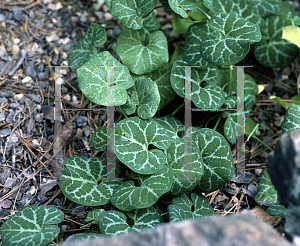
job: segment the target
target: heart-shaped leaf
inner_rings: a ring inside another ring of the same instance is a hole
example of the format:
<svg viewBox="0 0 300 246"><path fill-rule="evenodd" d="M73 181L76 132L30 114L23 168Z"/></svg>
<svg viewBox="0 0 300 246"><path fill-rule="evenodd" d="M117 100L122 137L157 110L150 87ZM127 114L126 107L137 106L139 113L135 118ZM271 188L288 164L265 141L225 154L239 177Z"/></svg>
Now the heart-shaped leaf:
<svg viewBox="0 0 300 246"><path fill-rule="evenodd" d="M135 81L140 78L149 78L156 83L159 91L160 97L161 98L158 110L159 110L163 107L171 102L175 98L176 94L173 89L170 82L170 78L172 66L174 64L170 63L167 63L167 64L155 71L146 75L142 75L136 76L138 75L132 74L133 81L134 80Z"/></svg>
<svg viewBox="0 0 300 246"><path fill-rule="evenodd" d="M61 222L64 218L64 213L58 209L52 206L30 206L25 207L10 217L2 224L1 229L1 237L3 245L9 245L13 246L18 245L26 245L41 246L46 245L52 241L60 232L60 228L55 225Z"/></svg>
<svg viewBox="0 0 300 246"><path fill-rule="evenodd" d="M233 159L230 146L224 137L219 133L213 130L207 128L197 129L193 128L192 137L193 141L201 152L204 164L204 174L201 178L200 183L200 189L203 191L208 193L216 190L222 187L223 185L231 180L235 172Z"/></svg>
<svg viewBox="0 0 300 246"><path fill-rule="evenodd" d="M283 28L283 31L282 38L285 39L290 42L296 45L300 48L300 28L296 26L294 26L290 25L292 26L287 26Z"/></svg>
<svg viewBox="0 0 300 246"><path fill-rule="evenodd" d="M135 86L131 87L128 91L130 97L128 100L128 107L127 103L121 107L126 114L131 114L135 113L137 107L137 113L139 117L143 119L147 119L153 117L157 111L159 106L160 100L160 96L157 84L148 78L141 78L135 81Z"/></svg>
<svg viewBox="0 0 300 246"><path fill-rule="evenodd" d="M184 18L188 18L187 10L195 10L197 7L196 1L194 0L169 0L169 4L171 8L174 12L178 14L182 17Z"/></svg>
<svg viewBox="0 0 300 246"><path fill-rule="evenodd" d="M277 201L277 203L270 205L267 210L267 213L272 216L279 216L283 218L287 217L286 216L287 209L282 205L280 205Z"/></svg>
<svg viewBox="0 0 300 246"><path fill-rule="evenodd" d="M134 29L141 29L143 26L143 17L144 17L153 10L157 2L156 0L133 0L129 1L125 0L113 0L113 3L111 7L111 13L119 19L121 23L122 24L129 28Z"/></svg>
<svg viewBox="0 0 300 246"><path fill-rule="evenodd" d="M111 202L114 206L121 210L126 211L130 211L141 208L146 208L155 204L161 196L170 190L173 182L173 173L171 167L164 165L163 168L154 174L145 176L137 174L137 176L140 180L140 186L136 187L133 181L131 180L125 182L114 190L114 193L112 197Z"/></svg>
<svg viewBox="0 0 300 246"><path fill-rule="evenodd" d="M97 55L97 50L93 47L99 47L105 43L107 38L105 30L105 28L100 25L93 23L89 26L89 27L84 35L75 47L70 54L68 59L70 64L71 68L76 69L77 69L83 65L87 62L93 57Z"/></svg>
<svg viewBox="0 0 300 246"><path fill-rule="evenodd" d="M184 126L184 125L172 115L166 115L168 116L160 117L155 117L154 120L158 122L160 125L164 127L167 134L169 134L172 139L176 139L180 136L177 135L181 132L183 136Z"/></svg>
<svg viewBox="0 0 300 246"><path fill-rule="evenodd" d="M60 187L64 195L70 200L79 204L90 206L94 206L103 205L107 204L110 200L114 189L123 182L119 180L102 180L101 184L98 179L106 177L106 158L102 157L83 158L79 156L74 155L64 161L62 165L67 166L62 173L60 181Z"/></svg>
<svg viewBox="0 0 300 246"><path fill-rule="evenodd" d="M213 12L233 13L234 12L238 13L241 17L255 24L260 25L263 23L263 20L259 13L258 9L254 7L255 3L251 1L239 0L228 0L224 1L220 0L212 0L211 7L210 7Z"/></svg>
<svg viewBox="0 0 300 246"><path fill-rule="evenodd" d="M218 77L218 69L215 65L207 68L202 69L192 68L191 71L191 94L193 103L199 108L220 108L224 102L225 98L221 88L217 85ZM181 55L174 63L171 74L171 84L174 91L181 97L185 97L185 75L185 67L183 66L187 66L187 62L183 60Z"/></svg>
<svg viewBox="0 0 300 246"><path fill-rule="evenodd" d="M134 83L127 68L118 61L107 51L105 51L93 57L84 65L79 68L77 72L79 87L86 97L93 102L100 105L108 106L108 97L107 88L108 80L107 76L108 70L107 66L119 66L114 68L114 79L113 83L114 87L114 105L118 106L122 105L126 103L128 97L126 89L133 87Z"/></svg>
<svg viewBox="0 0 300 246"><path fill-rule="evenodd" d="M282 133L288 133L297 129L300 129L300 105L297 105L293 103L287 110L284 120L282 124Z"/></svg>
<svg viewBox="0 0 300 246"><path fill-rule="evenodd" d="M183 194L179 196L172 199L172 204L168 206L168 210L170 221L171 222L176 222L183 221L187 219L203 217L208 216L212 216L216 215L216 213L205 196L196 194L197 193L191 193L191 197L192 201L190 200L186 194L187 193L183 193ZM192 211L192 206L194 206L194 211Z"/></svg>
<svg viewBox="0 0 300 246"><path fill-rule="evenodd" d="M94 148L98 151L104 151L106 149L107 141L107 128L103 127L98 127L95 131L92 136L92 143Z"/></svg>
<svg viewBox="0 0 300 246"><path fill-rule="evenodd" d="M261 28L262 36L262 40L254 45L254 54L256 59L263 65L267 67L271 67L280 68L284 67L288 65L298 56L299 52L299 48L294 44L289 42L282 38L282 30L284 26L291 25L291 22L280 16L274 15L265 18L265 24Z"/></svg>
<svg viewBox="0 0 300 246"><path fill-rule="evenodd" d="M260 206L264 205L269 206L277 202L278 198L278 196L277 192L272 183L269 175L266 169L265 169L261 172L260 177L260 179L259 184L257 189L257 193L254 199L255 199L256 203L260 205Z"/></svg>
<svg viewBox="0 0 300 246"><path fill-rule="evenodd" d="M185 142L183 138L177 138L172 141L170 146L167 151L167 158L168 164L172 169L174 177L174 181L171 189L167 194L174 195L178 195L184 192L188 191L192 191L199 183L201 177L204 173L203 161L199 149L193 143L191 149L188 149L188 146L185 147ZM190 158L186 160L184 159L189 156L190 154ZM184 152L186 147L186 153ZM192 161L188 162L189 159Z"/></svg>
<svg viewBox="0 0 300 246"><path fill-rule="evenodd" d="M153 119L143 120L138 117L131 117L123 120L118 123L115 129L115 153L118 159L132 170L138 173L147 175L155 173L164 167L167 161L165 155L162 150L165 150L170 147L170 136L166 134L166 130ZM157 148L149 150L150 144L155 146Z"/></svg>
<svg viewBox="0 0 300 246"><path fill-rule="evenodd" d="M138 209L131 212L125 213L133 220L134 224L130 226L127 222L127 216L121 212L116 211L112 210L105 212L99 219L99 225L101 233L107 235L116 235L126 233L134 232L138 232L147 229L153 229L157 226L163 222L162 216L158 212L153 206L146 208L142 209Z"/></svg>
<svg viewBox="0 0 300 246"><path fill-rule="evenodd" d="M152 12L143 19L143 24L144 22L143 28L147 33L149 35L153 32L159 29L160 28L160 24L158 20L154 11Z"/></svg>
<svg viewBox="0 0 300 246"><path fill-rule="evenodd" d="M258 10L259 13L262 17L266 17L272 14L275 14L280 12L282 7L282 0L262 0L264 1L258 0L248 0L248 2L252 2L255 6L253 7Z"/></svg>
<svg viewBox="0 0 300 246"><path fill-rule="evenodd" d="M171 15L175 14L173 10L171 8L169 4L168 0L163 0L159 1L161 2L164 9L167 13Z"/></svg>
<svg viewBox="0 0 300 246"><path fill-rule="evenodd" d="M229 115L226 120L224 124L224 135L228 141L232 144L236 143L236 128L237 122L236 115Z"/></svg>
<svg viewBox="0 0 300 246"><path fill-rule="evenodd" d="M166 37L162 31L155 31L148 37L144 29L138 30L134 30L124 27L119 36L116 46L116 52L120 57L124 65L128 67L131 72L139 75L142 74L147 74L152 72L160 68L167 63L169 59L168 46Z"/></svg>
<svg viewBox="0 0 300 246"><path fill-rule="evenodd" d="M261 34L259 26L240 17L237 13L233 12L234 13L217 13L213 15L209 22L199 24L198 28L200 28L203 34L201 36L201 42L193 45L200 45L199 48L204 59L211 63L222 66L234 65L243 59L249 52L251 42L257 42L261 40ZM201 26L208 25L208 33L207 28Z"/></svg>
<svg viewBox="0 0 300 246"><path fill-rule="evenodd" d="M100 209L96 208L96 209L91 210L88 214L85 220L87 222L94 221L92 220L97 220L101 215L101 214L105 212L105 210L104 209Z"/></svg>
<svg viewBox="0 0 300 246"><path fill-rule="evenodd" d="M279 97L274 96L270 96L269 99L275 102L279 103L287 110L290 106L290 105L294 103L295 104L299 106L300 106L300 95L297 95L293 97L289 100L287 100L281 101L283 100ZM298 103L295 101L299 101Z"/></svg>

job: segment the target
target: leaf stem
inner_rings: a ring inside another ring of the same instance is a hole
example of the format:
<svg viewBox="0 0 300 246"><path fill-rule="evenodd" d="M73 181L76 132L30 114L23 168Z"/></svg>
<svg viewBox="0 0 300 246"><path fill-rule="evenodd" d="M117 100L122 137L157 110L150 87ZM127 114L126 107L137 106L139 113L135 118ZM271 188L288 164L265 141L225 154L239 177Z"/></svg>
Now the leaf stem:
<svg viewBox="0 0 300 246"><path fill-rule="evenodd" d="M273 151L273 149L271 148L265 143L254 135L250 136L252 137L259 142L265 147L271 151ZM244 134L249 135L247 133Z"/></svg>
<svg viewBox="0 0 300 246"><path fill-rule="evenodd" d="M185 104L185 102L183 103L176 109L174 111L171 115L174 116L180 108L184 106Z"/></svg>
<svg viewBox="0 0 300 246"><path fill-rule="evenodd" d="M211 15L210 17L207 13L204 12L206 11L203 10L199 7L196 8L201 11L207 18L209 20L211 19Z"/></svg>
<svg viewBox="0 0 300 246"><path fill-rule="evenodd" d="M210 121L219 116L220 115L216 115L212 117L207 121L206 125L205 123L205 127L206 129Z"/></svg>
<svg viewBox="0 0 300 246"><path fill-rule="evenodd" d="M120 34L119 32L118 34L113 37L109 42L108 44L104 46L105 51L107 51L107 50L110 45Z"/></svg>
<svg viewBox="0 0 300 246"><path fill-rule="evenodd" d="M127 118L129 117L123 112L123 111L120 106L118 107L122 114Z"/></svg>
<svg viewBox="0 0 300 246"><path fill-rule="evenodd" d="M221 119L221 117L223 113L223 111L219 116L219 117L213 129L215 132Z"/></svg>

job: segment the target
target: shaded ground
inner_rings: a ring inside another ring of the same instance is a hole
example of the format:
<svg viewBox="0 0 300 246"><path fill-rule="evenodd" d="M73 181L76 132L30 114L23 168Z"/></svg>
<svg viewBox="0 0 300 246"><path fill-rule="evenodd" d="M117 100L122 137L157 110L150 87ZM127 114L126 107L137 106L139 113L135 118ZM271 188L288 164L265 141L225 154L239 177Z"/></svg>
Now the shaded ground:
<svg viewBox="0 0 300 246"><path fill-rule="evenodd" d="M79 228L84 225L84 220L91 207L75 204L63 196L53 176L54 109L54 69L46 66L67 65L68 55L84 33L90 23L98 23L106 28L109 43L120 31L120 26L116 18L111 15L107 6L101 1L96 2L72 1L55 1L45 0L24 2L10 1L0 1L0 165L0 223L4 222L8 217L27 205L53 205L65 212L65 220L60 224L61 230L56 242L64 241L69 235L85 230ZM250 54L244 62L255 67L245 69L263 89L257 97L258 102L250 115L260 126L258 137L272 148L281 134L281 125L285 112L282 106L269 100L270 95L279 96L283 99L288 99L297 94L297 79L299 75L299 58L291 65L283 69L273 69L265 68L258 64ZM256 205L254 200L259 174L265 166L265 161L269 151L254 139L250 139L245 146L252 153L247 157L246 171L253 174L252 183L241 183L231 182L221 189L208 195L208 199L218 214L223 215L240 212L244 209L253 209ZM104 112L90 110L78 111L63 111L63 127L63 134L67 135L63 150L65 160L75 154L85 157L100 155L92 148L91 135L97 127L106 126ZM97 107L83 95L78 87L75 70L66 68L63 72L64 83L62 89L63 107L92 109ZM178 43L183 43L183 37L172 33L171 17L160 8L155 11L169 42L170 53ZM197 113L193 115L193 123L203 126L207 119L215 114ZM183 101L179 96L161 115L172 113ZM274 224L278 224L279 230L283 231L282 220L263 214L259 215ZM180 119L185 115L182 108L174 115ZM115 123L124 117L118 110L115 116ZM118 55L114 52L115 41L108 49L118 59ZM235 156L236 148L232 145L232 152Z"/></svg>

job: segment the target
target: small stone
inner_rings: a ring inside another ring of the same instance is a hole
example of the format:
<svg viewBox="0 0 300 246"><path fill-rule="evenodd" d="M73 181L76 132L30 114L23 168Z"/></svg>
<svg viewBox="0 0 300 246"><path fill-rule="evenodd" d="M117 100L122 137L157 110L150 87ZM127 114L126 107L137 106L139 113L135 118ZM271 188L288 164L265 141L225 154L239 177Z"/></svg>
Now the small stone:
<svg viewBox="0 0 300 246"><path fill-rule="evenodd" d="M20 101L19 100L24 97L24 94L20 93L21 94L16 94L14 97L15 102L16 101Z"/></svg>
<svg viewBox="0 0 300 246"><path fill-rule="evenodd" d="M94 14L98 17L96 18L103 19L103 15L104 15L102 11L96 11Z"/></svg>
<svg viewBox="0 0 300 246"><path fill-rule="evenodd" d="M32 82L33 81L31 77L27 76L23 79L22 78L22 83L25 83L23 84L30 82L31 81Z"/></svg>
<svg viewBox="0 0 300 246"><path fill-rule="evenodd" d="M18 145L18 144L20 141L18 137L14 131L9 138L8 136L7 142L6 140L7 146L8 147L6 148L11 149L13 145Z"/></svg>
<svg viewBox="0 0 300 246"><path fill-rule="evenodd" d="M0 112L0 122L4 121L6 117L5 116L5 112Z"/></svg>
<svg viewBox="0 0 300 246"><path fill-rule="evenodd" d="M9 101L5 98L0 98L0 106L6 105L5 104Z"/></svg>
<svg viewBox="0 0 300 246"><path fill-rule="evenodd" d="M38 79L41 80L46 80L48 77L48 73L44 72L40 72L39 74L38 72Z"/></svg>
<svg viewBox="0 0 300 246"><path fill-rule="evenodd" d="M68 94L64 96L63 99L67 101L71 101L71 96Z"/></svg>
<svg viewBox="0 0 300 246"><path fill-rule="evenodd" d="M88 19L86 15L82 15L80 18L81 23L82 22L86 22Z"/></svg>
<svg viewBox="0 0 300 246"><path fill-rule="evenodd" d="M90 130L89 129L85 129L84 132L85 137L89 137L90 133Z"/></svg>
<svg viewBox="0 0 300 246"><path fill-rule="evenodd" d="M20 49L18 45L14 44L12 47L12 51L11 51L13 55L18 55L20 51Z"/></svg>
<svg viewBox="0 0 300 246"><path fill-rule="evenodd" d="M20 103L18 102L14 102L10 104L9 107L9 108L14 109L18 109L16 108L20 107Z"/></svg>
<svg viewBox="0 0 300 246"><path fill-rule="evenodd" d="M27 97L28 97L33 100L33 101L37 103L41 103L42 99L43 98L39 95L32 94L28 94Z"/></svg>
<svg viewBox="0 0 300 246"><path fill-rule="evenodd" d="M25 17L22 11L24 9L21 7L17 6L13 6L11 10L12 10L14 17L15 20L20 21L25 21Z"/></svg>
<svg viewBox="0 0 300 246"><path fill-rule="evenodd" d="M38 122L42 122L44 117L44 113L38 113L40 114L36 114L35 120Z"/></svg>
<svg viewBox="0 0 300 246"><path fill-rule="evenodd" d="M62 6L61 2L59 2L55 4L53 3L49 3L47 7L49 9L53 11L56 11L63 8L63 4Z"/></svg>
<svg viewBox="0 0 300 246"><path fill-rule="evenodd" d="M5 97L6 98L13 97L14 96L14 92L9 90L4 91L0 92L0 97Z"/></svg>
<svg viewBox="0 0 300 246"><path fill-rule="evenodd" d="M34 77L32 78L36 77L36 72L34 62L30 62L26 68L24 72L24 74L30 77Z"/></svg>
<svg viewBox="0 0 300 246"><path fill-rule="evenodd" d="M57 34L54 33L48 36L46 36L46 41L49 43L53 41L55 41L59 40L59 38Z"/></svg>
<svg viewBox="0 0 300 246"><path fill-rule="evenodd" d="M77 97L74 95L72 97L72 101L73 103L77 103L78 101ZM1 103L1 98L0 101Z"/></svg>
<svg viewBox="0 0 300 246"><path fill-rule="evenodd" d="M5 15L1 14L0 15L0 22L4 21L6 19Z"/></svg>
<svg viewBox="0 0 300 246"><path fill-rule="evenodd" d="M12 131L10 127L2 129L0 131L0 138L3 138L10 135L11 131Z"/></svg>
<svg viewBox="0 0 300 246"><path fill-rule="evenodd" d="M19 38L15 38L14 40L14 44L19 44L21 40Z"/></svg>
<svg viewBox="0 0 300 246"><path fill-rule="evenodd" d="M78 127L81 127L87 124L88 121L88 117L84 116L79 116L76 122Z"/></svg>
<svg viewBox="0 0 300 246"><path fill-rule="evenodd" d="M105 20L112 20L113 16L111 13L105 13L104 16Z"/></svg>

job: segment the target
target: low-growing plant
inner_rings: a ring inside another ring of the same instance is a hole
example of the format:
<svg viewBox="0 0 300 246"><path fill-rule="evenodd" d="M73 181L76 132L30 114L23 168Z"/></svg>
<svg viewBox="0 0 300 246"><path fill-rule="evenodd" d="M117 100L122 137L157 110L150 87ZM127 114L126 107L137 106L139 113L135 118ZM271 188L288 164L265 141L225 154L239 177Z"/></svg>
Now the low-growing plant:
<svg viewBox="0 0 300 246"><path fill-rule="evenodd" d="M121 23L122 31L117 37L115 51L119 58L118 60L108 51L111 41L104 46L104 51L98 52L107 40L105 27L92 23L69 56L69 65L77 71L78 83L81 90L89 100L99 105L109 106L107 83L109 66L114 66L113 88L114 92L114 106L118 107L126 118L117 123L114 132L116 162L114 171L116 180L107 180L106 158L102 157L83 158L79 156L72 156L63 163L65 167L60 180L60 187L64 195L74 203L97 207L89 212L86 221L90 223L91 227L84 236L80 236L75 240L139 231L155 227L164 222L172 222L216 214L204 195L218 189L231 180L235 172L235 168L230 146L236 142L236 122L237 112L233 110L237 105L237 71L234 67L246 57L252 47L256 58L262 65L270 67L283 67L291 63L300 52L297 46L281 38L283 27L293 24L295 12L289 4L280 0L225 0L161 0L162 6L168 14L174 14L173 25L176 32L185 34L184 48L177 46L173 54L169 54L168 41L155 15L156 0L139 1L113 0L106 2L112 13ZM197 108L216 110L220 108L233 109L219 113L212 130L207 126L201 129L198 124L186 130L181 121L174 116L177 110L171 115L160 116L158 112L172 102L177 95L185 99L185 66L192 66L191 87L191 100ZM249 75L245 73L245 118L250 119L249 114L256 101L258 89L255 80ZM98 127L91 138L94 148L99 151L105 151L107 147L107 128ZM7 230L1 230L1 236L6 245L16 245L17 239ZM12 228L11 224L16 224L16 214L6 221L2 228ZM192 141L188 153L186 148L185 137L189 137ZM31 244L21 245L44 245L49 242L36 240ZM290 124L288 111L284 125L289 130ZM266 200L258 195L256 200L260 206ZM276 206L277 198L272 189L272 203ZM56 229L52 228L51 239L56 236ZM36 212L31 208L32 213L25 216L32 218ZM103 206L108 204L111 209L106 211ZM264 185L262 175L260 186ZM44 230L39 230L43 236ZM24 227L21 221L20 228Z"/></svg>

